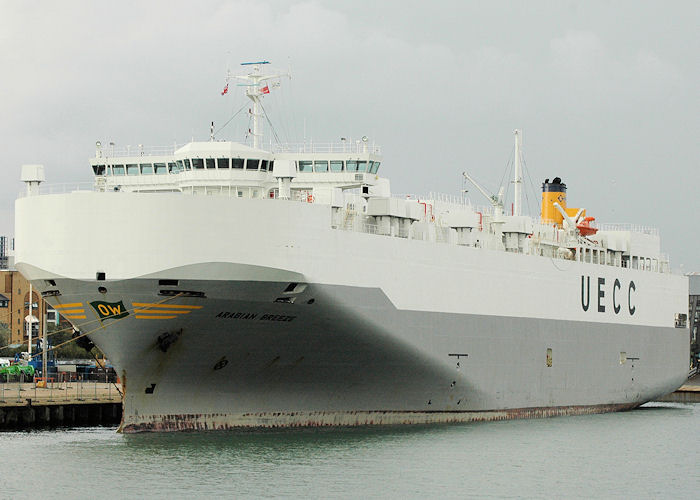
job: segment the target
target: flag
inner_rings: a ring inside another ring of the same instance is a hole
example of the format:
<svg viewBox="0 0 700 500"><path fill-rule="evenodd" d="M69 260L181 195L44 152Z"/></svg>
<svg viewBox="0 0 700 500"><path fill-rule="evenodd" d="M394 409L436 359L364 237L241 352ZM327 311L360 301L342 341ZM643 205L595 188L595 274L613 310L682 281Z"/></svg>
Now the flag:
<svg viewBox="0 0 700 500"><path fill-rule="evenodd" d="M222 96L226 94L227 94L229 85L228 86L228 82L221 93Z"/></svg>
<svg viewBox="0 0 700 500"><path fill-rule="evenodd" d="M266 86L261 88L260 91L261 94L268 94L270 93L269 88L267 85Z"/></svg>

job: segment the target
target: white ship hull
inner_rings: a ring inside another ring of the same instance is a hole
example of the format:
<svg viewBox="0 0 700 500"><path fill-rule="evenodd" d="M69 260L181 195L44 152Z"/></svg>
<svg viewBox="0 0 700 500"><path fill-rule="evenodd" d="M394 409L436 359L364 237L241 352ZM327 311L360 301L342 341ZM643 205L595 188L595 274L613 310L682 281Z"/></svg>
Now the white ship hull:
<svg viewBox="0 0 700 500"><path fill-rule="evenodd" d="M446 422L599 412L631 408L676 389L687 378L688 329L674 327L674 315L687 310L687 280L674 275L332 229L330 206L293 202L170 194L78 193L19 199L17 203L17 267L42 291L60 291L48 300L52 305L80 304L75 322L107 354L125 383L123 431L205 429L258 426L341 425ZM122 303L129 315L100 321L95 302ZM96 281L96 273L105 273L105 281Z"/></svg>

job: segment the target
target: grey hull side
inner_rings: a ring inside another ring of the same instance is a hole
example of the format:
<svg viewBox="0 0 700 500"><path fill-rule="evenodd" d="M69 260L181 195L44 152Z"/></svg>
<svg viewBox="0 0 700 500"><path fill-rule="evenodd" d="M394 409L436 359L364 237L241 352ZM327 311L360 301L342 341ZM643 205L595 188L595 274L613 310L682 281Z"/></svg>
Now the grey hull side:
<svg viewBox="0 0 700 500"><path fill-rule="evenodd" d="M631 408L676 389L685 380L688 345L687 330L563 320L397 310L380 289L312 284L289 291L290 282L301 278L290 274L287 281L181 280L177 288L160 285L157 277L101 283L55 278L62 295L48 299L53 303L83 303L87 319L75 321L112 360L125 385L123 431L205 429L315 425L351 425L448 422L533 417L612 411ZM137 319L135 303L192 306L187 313L166 319ZM90 301L123 302L130 314L124 318L99 320ZM201 292L206 298L177 296L177 290ZM105 294L96 293L99 284L108 288ZM159 295L163 289L176 296ZM165 346L157 338L170 338Z"/></svg>

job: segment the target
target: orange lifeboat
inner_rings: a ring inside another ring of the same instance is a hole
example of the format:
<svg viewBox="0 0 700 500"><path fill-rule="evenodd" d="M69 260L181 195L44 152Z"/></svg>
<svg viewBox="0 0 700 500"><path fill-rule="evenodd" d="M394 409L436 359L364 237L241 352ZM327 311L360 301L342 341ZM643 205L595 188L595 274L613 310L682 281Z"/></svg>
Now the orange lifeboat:
<svg viewBox="0 0 700 500"><path fill-rule="evenodd" d="M577 228L582 236L587 236L591 235L596 234L598 229L590 226L590 223L596 219L593 217L586 217L576 225Z"/></svg>

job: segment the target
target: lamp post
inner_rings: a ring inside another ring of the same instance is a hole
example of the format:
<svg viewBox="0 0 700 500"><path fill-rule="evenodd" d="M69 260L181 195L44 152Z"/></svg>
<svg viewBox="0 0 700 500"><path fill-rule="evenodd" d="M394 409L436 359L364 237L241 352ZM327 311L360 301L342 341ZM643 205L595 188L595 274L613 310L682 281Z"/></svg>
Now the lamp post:
<svg viewBox="0 0 700 500"><path fill-rule="evenodd" d="M28 336L28 353L31 358L32 351L32 331L33 307L32 298L33 292L31 283L30 282L29 297L29 313L27 318L28 328L29 329Z"/></svg>
<svg viewBox="0 0 700 500"><path fill-rule="evenodd" d="M47 330L46 307L45 302L43 307L42 322L41 326L42 330L42 376L44 379L45 384L47 380Z"/></svg>

